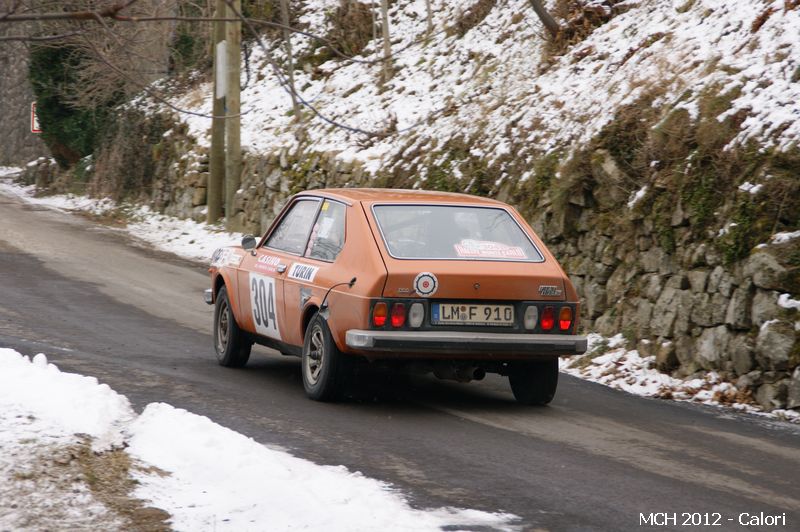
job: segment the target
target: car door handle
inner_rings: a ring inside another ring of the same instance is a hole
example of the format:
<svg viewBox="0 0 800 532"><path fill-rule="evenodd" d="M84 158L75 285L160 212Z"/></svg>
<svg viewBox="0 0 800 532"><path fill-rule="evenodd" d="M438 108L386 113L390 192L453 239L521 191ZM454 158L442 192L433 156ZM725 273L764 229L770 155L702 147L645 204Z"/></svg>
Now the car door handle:
<svg viewBox="0 0 800 532"><path fill-rule="evenodd" d="M282 274L283 273L286 271L287 267L285 264L279 264L277 267L277 272Z"/></svg>

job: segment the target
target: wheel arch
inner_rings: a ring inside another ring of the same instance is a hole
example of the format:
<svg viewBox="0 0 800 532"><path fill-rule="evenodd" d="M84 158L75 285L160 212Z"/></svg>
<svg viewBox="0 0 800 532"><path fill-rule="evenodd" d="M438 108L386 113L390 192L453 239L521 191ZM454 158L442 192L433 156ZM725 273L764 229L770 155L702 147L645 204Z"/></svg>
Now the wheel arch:
<svg viewBox="0 0 800 532"><path fill-rule="evenodd" d="M319 308L316 303L311 303L304 309L302 317L302 322L301 337L304 342L305 338L306 331L310 322L313 317L319 310Z"/></svg>
<svg viewBox="0 0 800 532"><path fill-rule="evenodd" d="M219 293L223 286L226 287L228 298L228 300L238 325L241 326L241 307L237 292L236 284L227 271L219 270L213 280L213 301L216 303Z"/></svg>

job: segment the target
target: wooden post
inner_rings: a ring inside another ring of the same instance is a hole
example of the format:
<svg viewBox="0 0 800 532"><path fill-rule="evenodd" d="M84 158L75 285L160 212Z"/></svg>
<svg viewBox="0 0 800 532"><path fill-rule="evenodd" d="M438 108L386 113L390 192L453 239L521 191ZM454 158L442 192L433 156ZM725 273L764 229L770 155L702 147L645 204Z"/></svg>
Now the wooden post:
<svg viewBox="0 0 800 532"><path fill-rule="evenodd" d="M229 230L239 230L243 228L231 226L234 219L233 204L234 197L240 185L242 165L240 133L240 89L241 67L241 22L226 22L227 77L226 82L225 115L226 146L227 152L225 171L226 182L225 207L226 221ZM232 0L226 8L226 18L236 18L241 11L241 0Z"/></svg>
<svg viewBox="0 0 800 532"><path fill-rule="evenodd" d="M215 22L213 32L212 56L214 64L213 111L211 138L211 145L209 171L209 177L207 185L207 223L212 224L217 222L223 215L223 206L225 175L225 121L222 117L225 113L224 90L217 85L225 80L220 79L221 74L225 74L220 63L222 56L220 46L224 46L225 26L223 22ZM216 0L215 18L221 18L225 17L225 0Z"/></svg>

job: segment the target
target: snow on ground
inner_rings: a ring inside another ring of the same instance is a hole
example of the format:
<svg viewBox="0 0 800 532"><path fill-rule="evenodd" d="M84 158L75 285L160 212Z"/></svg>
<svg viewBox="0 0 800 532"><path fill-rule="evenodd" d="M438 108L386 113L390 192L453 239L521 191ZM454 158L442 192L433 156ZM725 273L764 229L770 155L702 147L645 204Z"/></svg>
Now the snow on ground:
<svg viewBox="0 0 800 532"><path fill-rule="evenodd" d="M21 172L19 168L0 167L0 192L15 196L29 203L64 211L82 212L102 216L117 211L124 215L128 222L124 230L134 237L157 249L175 254L184 258L204 262L209 262L213 253L217 248L241 243L243 235L226 231L220 227L156 213L146 206L118 205L109 198L101 199L71 194L60 194L37 197L34 185L26 186L13 183L9 179Z"/></svg>
<svg viewBox="0 0 800 532"><path fill-rule="evenodd" d="M489 162L521 142L549 151L585 144L611 120L617 110L649 92L659 95L653 106L688 110L695 119L704 90L719 90L732 96L732 108L717 119L742 112L747 115L733 144L758 139L764 146L787 150L800 142L800 85L795 79L800 61L800 9L784 0L736 2L729 0L649 0L610 2L626 9L548 65L543 62L544 32L526 0L513 0L495 5L486 17L462 36L446 31L476 0L432 0L434 33L425 45L426 9L423 0L399 0L390 7L390 23L395 74L382 90L378 85L382 65L334 60L322 64L316 74L302 70L295 71L296 85L302 97L331 119L370 131L382 130L396 118L398 134L364 146L359 136L330 126L307 112L307 139L315 151L338 153L341 159L359 160L371 172L402 151L426 153L426 146L441 145L452 137L481 138L481 145L495 148L484 155ZM253 75L242 93L242 146L257 153L273 153L298 147L289 94L279 85L260 48L255 48L249 64L261 74ZM324 36L330 24L325 15L333 10L333 0L307 0L299 6L301 26ZM196 112L211 113L211 85L202 85L175 101L178 106ZM179 115L201 144L207 144L210 120L199 115ZM311 49L311 39L296 34L292 40L298 58ZM357 60L373 60L380 55L380 40L370 42ZM278 46L272 56L282 55Z"/></svg>
<svg viewBox="0 0 800 532"><path fill-rule="evenodd" d="M102 529L120 529L119 522L95 499L82 478L58 479L25 471L43 459L41 448L51 453L90 436L96 450L107 448L110 443L127 445L126 452L139 463L133 475L139 484L132 495L172 514L172 528L185 531L266 529L273 530L305 529L336 531L476 529L483 526L489 529L514 530L515 515L451 508L420 510L412 508L401 494L387 484L340 467L320 466L268 447L195 414L161 403L150 403L138 417L126 398L90 377L62 372L41 353L31 360L10 349L0 349L0 529L45 529L53 513L63 517L62 528L89 529L104 517ZM32 492L31 484L42 492L37 500L19 500L19 494ZM168 474L154 473L152 466Z"/></svg>
<svg viewBox="0 0 800 532"><path fill-rule="evenodd" d="M105 448L109 443L122 443L121 428L133 418L127 400L92 378L60 373L54 366L48 364L44 355L38 355L31 361L12 350L0 348L0 530L119 529L122 523L96 500L85 483L73 477L75 471L64 467L69 463L69 447L80 442L80 435L91 436L96 449ZM66 473L59 475L60 468Z"/></svg>
<svg viewBox="0 0 800 532"><path fill-rule="evenodd" d="M588 335L589 345L586 356L560 359L560 370L568 374L640 396L679 400L718 406L727 406L737 410L784 420L800 424L800 411L776 409L770 412L765 412L732 383L722 381L717 373L710 371L701 378L679 379L663 373L655 369L655 356L643 357L635 350L625 349L625 340L620 334L609 339L594 333Z"/></svg>

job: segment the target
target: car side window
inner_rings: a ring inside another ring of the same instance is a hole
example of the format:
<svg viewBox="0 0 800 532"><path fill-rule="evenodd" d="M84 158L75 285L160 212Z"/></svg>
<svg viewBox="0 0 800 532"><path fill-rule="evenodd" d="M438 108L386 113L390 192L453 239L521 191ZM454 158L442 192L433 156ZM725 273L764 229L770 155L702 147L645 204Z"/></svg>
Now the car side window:
<svg viewBox="0 0 800 532"><path fill-rule="evenodd" d="M265 246L294 254L303 255L306 245L319 204L319 200L298 200L290 209L282 219L267 241Z"/></svg>
<svg viewBox="0 0 800 532"><path fill-rule="evenodd" d="M325 200L321 208L316 222L313 227L306 251L306 255L314 259L331 262L335 260L343 247L345 239L345 223L346 207L341 203Z"/></svg>

